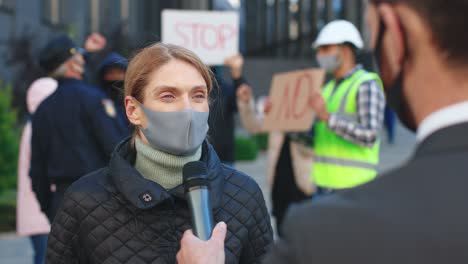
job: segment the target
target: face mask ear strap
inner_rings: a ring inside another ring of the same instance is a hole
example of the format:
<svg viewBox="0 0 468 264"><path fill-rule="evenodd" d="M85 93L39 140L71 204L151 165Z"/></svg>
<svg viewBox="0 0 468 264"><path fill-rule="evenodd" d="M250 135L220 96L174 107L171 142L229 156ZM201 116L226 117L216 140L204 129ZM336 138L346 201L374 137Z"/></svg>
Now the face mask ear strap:
<svg viewBox="0 0 468 264"><path fill-rule="evenodd" d="M130 96L141 108L145 108L141 102L134 97L132 96Z"/></svg>
<svg viewBox="0 0 468 264"><path fill-rule="evenodd" d="M144 114L146 115L146 111L144 110L146 110L142 103L138 101L135 97L131 96L130 96L137 104L141 109ZM143 127L141 126L136 126L138 129L143 130Z"/></svg>

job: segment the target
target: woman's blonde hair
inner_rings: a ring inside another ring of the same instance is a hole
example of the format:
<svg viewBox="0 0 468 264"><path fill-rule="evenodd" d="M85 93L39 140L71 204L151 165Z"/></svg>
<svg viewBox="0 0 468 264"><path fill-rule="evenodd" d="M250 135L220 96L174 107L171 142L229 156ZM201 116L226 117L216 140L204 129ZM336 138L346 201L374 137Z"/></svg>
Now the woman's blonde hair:
<svg viewBox="0 0 468 264"><path fill-rule="evenodd" d="M131 59L126 72L124 85L125 89L125 96L131 96L137 99L138 101L143 102L143 92L149 81L150 76L153 72L174 59L180 60L190 64L196 68L202 76L206 83L209 93L213 87L213 75L210 69L201 61L199 57L189 50L179 46L170 44L156 43L141 50Z"/></svg>
<svg viewBox="0 0 468 264"><path fill-rule="evenodd" d="M125 96L131 96L143 104L144 100L144 89L148 84L151 74L158 69L172 60L176 59L190 64L197 69L202 76L210 93L213 88L213 74L208 66L203 63L200 58L191 51L185 48L176 45L160 43L156 43L138 51L130 61L125 76L124 88ZM132 142L135 137L137 130L135 128L132 135Z"/></svg>

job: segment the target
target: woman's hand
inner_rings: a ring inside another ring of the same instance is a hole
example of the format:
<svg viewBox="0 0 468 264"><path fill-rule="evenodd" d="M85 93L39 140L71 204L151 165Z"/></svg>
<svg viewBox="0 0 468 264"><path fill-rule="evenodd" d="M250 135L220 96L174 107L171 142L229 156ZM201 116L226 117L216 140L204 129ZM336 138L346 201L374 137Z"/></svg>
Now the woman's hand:
<svg viewBox="0 0 468 264"><path fill-rule="evenodd" d="M203 241L198 238L193 234L192 230L187 230L184 234L181 241L181 248L176 256L177 262L179 264L224 264L225 262L224 241L226 236L227 228L226 224L223 222L219 222L215 227L212 234L211 238L207 241Z"/></svg>

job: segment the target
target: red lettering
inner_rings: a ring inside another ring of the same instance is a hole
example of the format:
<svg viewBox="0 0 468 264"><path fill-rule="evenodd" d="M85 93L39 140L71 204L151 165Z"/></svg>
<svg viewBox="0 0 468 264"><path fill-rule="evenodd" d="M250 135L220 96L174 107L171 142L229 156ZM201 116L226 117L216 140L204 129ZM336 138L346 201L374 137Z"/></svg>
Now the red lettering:
<svg viewBox="0 0 468 264"><path fill-rule="evenodd" d="M223 24L219 26L218 39L219 42L221 46L221 48L224 48L225 46L226 40L230 39L236 35L237 34L237 30L230 25L224 24Z"/></svg>
<svg viewBox="0 0 468 264"><path fill-rule="evenodd" d="M227 41L232 38L236 36L237 30L231 26L226 24L217 25L194 23L186 23L180 22L175 24L175 28L174 29L178 36L182 39L183 43L180 45L187 47L196 48L201 47L205 49L221 49L225 48Z"/></svg>
<svg viewBox="0 0 468 264"><path fill-rule="evenodd" d="M308 82L305 87L308 91L308 97L309 99L312 85L312 77L307 74L303 74L297 79L294 93L293 104L294 107L293 116L296 120L300 119L308 112L306 111L310 109L309 106L309 100L306 100L305 104L302 109L302 111L298 113L297 111L298 107L297 101L302 90L302 83L305 78Z"/></svg>
<svg viewBox="0 0 468 264"><path fill-rule="evenodd" d="M189 44L189 36L188 36L182 31L182 27L184 27L188 25L184 23L176 23L175 27L175 31L183 40L183 44L180 45L184 46L188 46Z"/></svg>
<svg viewBox="0 0 468 264"><path fill-rule="evenodd" d="M201 39L201 43L204 48L209 49L216 49L218 45L218 40L217 36L219 35L215 26L211 25L202 25L202 28L200 33ZM212 45L209 44L207 40L211 38L213 42L214 41ZM207 35L208 30L211 30L212 34L209 34Z"/></svg>
<svg viewBox="0 0 468 264"><path fill-rule="evenodd" d="M309 99L305 100L304 106L298 106L298 99L300 98L303 87L309 91L307 97L310 98L312 90L311 88L313 83L311 76L307 74L303 74L297 78L295 83L294 90L292 90L292 94L290 94L290 83L286 84L283 90L283 95L282 102L279 106L276 116L276 121L287 120L299 120L303 118L310 108L309 107ZM306 85L302 85L304 81L307 81Z"/></svg>
<svg viewBox="0 0 468 264"><path fill-rule="evenodd" d="M192 25L192 34L193 38L192 43L193 43L193 47L196 48L198 47L198 29L200 28L200 24L197 24L195 23L190 25Z"/></svg>
<svg viewBox="0 0 468 264"><path fill-rule="evenodd" d="M279 121L283 119L290 119L290 109L289 90L289 85L287 84L284 88L283 99L283 103L280 104L279 107L276 117L276 120ZM284 114L283 116L283 112L285 112Z"/></svg>

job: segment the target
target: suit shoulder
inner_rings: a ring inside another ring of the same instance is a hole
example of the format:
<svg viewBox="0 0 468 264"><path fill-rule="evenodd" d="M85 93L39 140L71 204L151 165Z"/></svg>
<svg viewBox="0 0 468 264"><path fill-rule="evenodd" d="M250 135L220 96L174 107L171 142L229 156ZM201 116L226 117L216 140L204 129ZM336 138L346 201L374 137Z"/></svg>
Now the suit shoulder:
<svg viewBox="0 0 468 264"><path fill-rule="evenodd" d="M328 197L318 198L318 200L307 200L292 206L288 211L287 216L287 221L293 222L295 228L313 229L317 232L330 233L335 233L339 231L345 231L349 229L360 228L367 228L366 224L378 222L380 221L373 202L367 198L353 197L353 194L345 192L332 195Z"/></svg>

